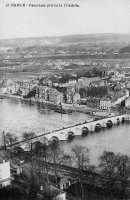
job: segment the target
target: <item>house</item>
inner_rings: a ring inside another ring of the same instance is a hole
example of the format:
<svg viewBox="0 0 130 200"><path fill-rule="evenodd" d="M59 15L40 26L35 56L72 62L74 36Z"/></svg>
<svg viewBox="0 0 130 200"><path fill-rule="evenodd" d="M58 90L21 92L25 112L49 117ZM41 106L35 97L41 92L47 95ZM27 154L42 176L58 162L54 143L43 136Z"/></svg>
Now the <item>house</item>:
<svg viewBox="0 0 130 200"><path fill-rule="evenodd" d="M80 94L76 92L73 96L73 103L78 103L80 100Z"/></svg>
<svg viewBox="0 0 130 200"><path fill-rule="evenodd" d="M12 162L11 165L10 170L11 168L11 174L17 174L18 175L22 173L22 167L19 165L17 165Z"/></svg>
<svg viewBox="0 0 130 200"><path fill-rule="evenodd" d="M45 86L52 87L53 85L53 84L52 80L51 80L47 78L45 78L42 82L43 86Z"/></svg>
<svg viewBox="0 0 130 200"><path fill-rule="evenodd" d="M44 100L48 100L48 95L47 90L48 92L48 88L49 87L45 86L40 85L42 86L37 86L36 89L36 98L38 98Z"/></svg>
<svg viewBox="0 0 130 200"><path fill-rule="evenodd" d="M69 79L68 83L71 84L75 84L76 82L76 80L74 79Z"/></svg>
<svg viewBox="0 0 130 200"><path fill-rule="evenodd" d="M10 166L10 162L9 161L1 160L0 158L0 187L2 187L9 186L11 183L11 179Z"/></svg>
<svg viewBox="0 0 130 200"><path fill-rule="evenodd" d="M19 83L17 81L13 81L15 82L10 83L7 87L6 93L11 94L15 94L19 91L20 87Z"/></svg>
<svg viewBox="0 0 130 200"><path fill-rule="evenodd" d="M67 103L78 103L80 100L80 94L79 93L70 91L70 92L67 93Z"/></svg>
<svg viewBox="0 0 130 200"><path fill-rule="evenodd" d="M81 77L78 79L78 83L82 84L83 88L84 86L89 87L92 82L96 81L100 81L100 78L99 77L89 78L85 77ZM76 87L78 85L76 82Z"/></svg>
<svg viewBox="0 0 130 200"><path fill-rule="evenodd" d="M4 95L6 93L7 89L6 87L0 87L0 95Z"/></svg>
<svg viewBox="0 0 130 200"><path fill-rule="evenodd" d="M28 82L22 82L19 89L21 93L22 96L26 96L30 91L30 86Z"/></svg>
<svg viewBox="0 0 130 200"><path fill-rule="evenodd" d="M94 81L90 83L90 86L98 87L102 87L105 86L106 80L96 80L98 81Z"/></svg>
<svg viewBox="0 0 130 200"><path fill-rule="evenodd" d="M114 75L112 75L111 80L114 81L119 81L123 79L125 79L125 74L123 73L117 72L119 71L114 71Z"/></svg>
<svg viewBox="0 0 130 200"><path fill-rule="evenodd" d="M105 110L110 110L111 104L111 98L106 96L105 96L101 98L100 103L100 109Z"/></svg>
<svg viewBox="0 0 130 200"><path fill-rule="evenodd" d="M125 101L125 106L126 108L130 108L130 97L128 97Z"/></svg>
<svg viewBox="0 0 130 200"><path fill-rule="evenodd" d="M70 181L65 177L61 178L61 179L58 184L60 188L61 189L63 189L61 190L65 189L70 186Z"/></svg>
<svg viewBox="0 0 130 200"><path fill-rule="evenodd" d="M63 102L63 94L59 92L55 89L49 88L47 91L48 97L48 101L53 102L58 104L62 102Z"/></svg>

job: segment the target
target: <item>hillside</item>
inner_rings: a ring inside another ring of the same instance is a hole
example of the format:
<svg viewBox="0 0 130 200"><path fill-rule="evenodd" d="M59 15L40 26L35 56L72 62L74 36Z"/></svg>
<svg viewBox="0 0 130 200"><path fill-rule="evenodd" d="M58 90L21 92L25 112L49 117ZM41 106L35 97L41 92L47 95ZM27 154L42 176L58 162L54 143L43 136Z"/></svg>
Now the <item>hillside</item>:
<svg viewBox="0 0 130 200"><path fill-rule="evenodd" d="M130 42L130 35L126 34L86 34L82 35L74 35L66 36L52 37L48 37L28 38L24 38L8 39L0 40L0 46L21 46L27 47L28 46L44 46L61 45L72 44L83 43L90 44L97 43L95 44L104 43L110 43L108 44L115 43L119 43L123 42L126 43Z"/></svg>
<svg viewBox="0 0 130 200"><path fill-rule="evenodd" d="M119 53L130 53L130 45L128 46L127 46L119 50Z"/></svg>

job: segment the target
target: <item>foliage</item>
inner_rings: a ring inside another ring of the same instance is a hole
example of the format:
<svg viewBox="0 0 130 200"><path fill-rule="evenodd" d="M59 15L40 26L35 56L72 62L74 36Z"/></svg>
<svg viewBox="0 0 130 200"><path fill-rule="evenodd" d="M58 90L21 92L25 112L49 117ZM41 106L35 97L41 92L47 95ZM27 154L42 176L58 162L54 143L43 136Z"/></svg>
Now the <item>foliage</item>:
<svg viewBox="0 0 130 200"><path fill-rule="evenodd" d="M25 193L22 192L21 189L16 188L9 186L8 187L0 188L0 199L3 200L28 200L28 199L25 194Z"/></svg>
<svg viewBox="0 0 130 200"><path fill-rule="evenodd" d="M36 89L34 88L33 90L29 92L26 96L23 97L25 98L30 98L35 97L36 93Z"/></svg>
<svg viewBox="0 0 130 200"><path fill-rule="evenodd" d="M82 180L82 170L85 169L86 165L87 164L89 163L89 159L88 152L89 154L89 149L84 146L80 146L76 145L73 147L72 148L72 157L74 160L77 166L79 171L79 175L81 190L81 199L85 198L84 197L83 185Z"/></svg>
<svg viewBox="0 0 130 200"><path fill-rule="evenodd" d="M87 164L88 164L90 160L88 155L89 151L89 149L87 147L83 146L74 145L76 146L72 147L72 157L75 163L76 163L76 167L77 166L79 170L83 170L86 165Z"/></svg>
<svg viewBox="0 0 130 200"><path fill-rule="evenodd" d="M99 158L100 162L99 166L104 174L111 178L115 175L115 173L117 161L114 153L109 151L104 151L103 153Z"/></svg>
<svg viewBox="0 0 130 200"><path fill-rule="evenodd" d="M86 95L92 97L99 97L100 98L106 95L107 91L107 87L103 87L105 86L101 87L89 87L87 90Z"/></svg>
<svg viewBox="0 0 130 200"><path fill-rule="evenodd" d="M128 156L123 154L118 153L116 156L117 156L117 174L120 179L121 177L122 187L122 188L124 192L127 186L127 180L130 174L130 160Z"/></svg>
<svg viewBox="0 0 130 200"><path fill-rule="evenodd" d="M12 147L13 144L18 142L18 137L14 135L16 134L13 134L9 132L7 133L6 133L5 137L5 141L6 145L11 145Z"/></svg>
<svg viewBox="0 0 130 200"><path fill-rule="evenodd" d="M122 189L124 192L127 186L127 180L129 176L130 170L130 161L128 156L121 154L115 154L112 152L108 151L104 151L102 155L99 158L100 162L99 167L101 168L101 172L105 175L106 175L109 180L108 189L111 190L113 189L114 183L116 180L116 178L120 179L122 185Z"/></svg>
<svg viewBox="0 0 130 200"><path fill-rule="evenodd" d="M37 135L33 132L24 132L22 135L22 139L25 140L26 140L27 147L30 151L31 150L31 146L33 137L34 137Z"/></svg>

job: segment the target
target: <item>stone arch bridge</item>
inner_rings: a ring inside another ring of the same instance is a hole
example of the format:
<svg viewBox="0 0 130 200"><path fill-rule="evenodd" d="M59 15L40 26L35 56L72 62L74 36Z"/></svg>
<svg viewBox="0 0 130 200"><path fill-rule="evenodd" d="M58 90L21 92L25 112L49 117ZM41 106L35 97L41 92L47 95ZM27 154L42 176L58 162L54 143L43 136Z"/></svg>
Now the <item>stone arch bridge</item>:
<svg viewBox="0 0 130 200"><path fill-rule="evenodd" d="M76 136L86 136L90 133L93 132L97 132L104 128L110 128L114 125L118 125L121 123L129 122L130 120L130 115L126 114L120 114L122 115L118 115L101 119L98 120L94 119L87 121L74 125L68 127L64 127L60 129L55 130L50 132L44 133L40 133L42 134L35 136L35 137L28 140L31 140L33 144L34 143L37 141L43 142L47 142L55 139L55 140L59 141L60 140L62 141L69 140L73 139ZM26 148L26 140L18 142L12 145L15 146L20 145L23 149ZM8 147L12 146L10 145L6 146Z"/></svg>
<svg viewBox="0 0 130 200"><path fill-rule="evenodd" d="M121 123L129 122L130 118L130 116L127 114L121 114L123 115L118 115L101 119L97 120L94 119L87 121L68 127L63 128L56 130L53 131L48 133L42 134L38 136L40 140L40 137L44 136L49 140L51 140L53 138L57 138L59 140L66 140L71 139L75 136L80 136L84 135L84 136L90 133L91 132L97 132L101 129L105 128L109 128L116 124L119 125Z"/></svg>

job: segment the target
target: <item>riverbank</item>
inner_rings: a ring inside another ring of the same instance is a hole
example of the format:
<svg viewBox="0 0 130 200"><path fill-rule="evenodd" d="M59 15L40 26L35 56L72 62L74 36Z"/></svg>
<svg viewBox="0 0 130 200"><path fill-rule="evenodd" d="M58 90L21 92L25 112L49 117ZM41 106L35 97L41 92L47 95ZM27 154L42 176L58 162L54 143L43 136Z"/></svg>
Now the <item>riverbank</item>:
<svg viewBox="0 0 130 200"><path fill-rule="evenodd" d="M42 100L34 98L28 99L21 97L23 96L13 95L1 95L2 100L4 98L9 98L18 99L22 101L24 100L25 101L29 102L31 104L36 103L40 104L40 106L44 105L48 105L49 106L51 110L53 110L62 114L70 114L72 112L78 112L94 116L99 117L104 117L113 116L119 113L112 113L109 111L99 110L101 109L87 107L86 105L72 104L66 104L62 102L61 104L57 104L53 102Z"/></svg>

